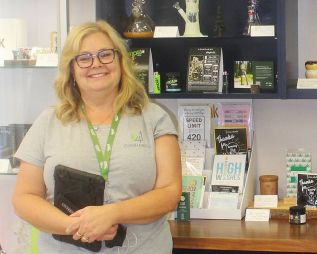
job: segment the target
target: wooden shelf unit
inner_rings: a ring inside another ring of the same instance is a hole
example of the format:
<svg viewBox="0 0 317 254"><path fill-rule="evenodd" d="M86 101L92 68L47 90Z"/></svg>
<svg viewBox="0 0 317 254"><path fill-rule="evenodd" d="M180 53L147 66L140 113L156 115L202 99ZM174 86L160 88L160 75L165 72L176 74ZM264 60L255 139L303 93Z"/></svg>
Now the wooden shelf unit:
<svg viewBox="0 0 317 254"><path fill-rule="evenodd" d="M292 225L286 220L271 220L268 222L250 222L234 220L196 220L194 219L189 222L170 221L170 226L173 238L174 245L174 249L203 250L224 250L247 251L278 252L311 253L317 253L316 234L317 236L317 220L308 220L307 224L299 225Z"/></svg>

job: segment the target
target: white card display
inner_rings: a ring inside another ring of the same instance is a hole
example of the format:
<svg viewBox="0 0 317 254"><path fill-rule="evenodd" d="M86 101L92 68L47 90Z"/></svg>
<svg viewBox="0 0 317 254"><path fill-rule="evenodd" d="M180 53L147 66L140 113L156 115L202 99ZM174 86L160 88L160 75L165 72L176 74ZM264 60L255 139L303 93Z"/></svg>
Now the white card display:
<svg viewBox="0 0 317 254"><path fill-rule="evenodd" d="M270 209L246 209L246 212L245 221L269 221L270 215Z"/></svg>
<svg viewBox="0 0 317 254"><path fill-rule="evenodd" d="M0 159L0 173L8 173L8 172L10 168L10 163L9 159Z"/></svg>
<svg viewBox="0 0 317 254"><path fill-rule="evenodd" d="M254 198L254 207L257 208L277 208L278 204L278 195L255 195Z"/></svg>
<svg viewBox="0 0 317 254"><path fill-rule="evenodd" d="M177 26L157 26L155 27L154 36L152 37L157 38L172 38L179 37L179 31Z"/></svg>
<svg viewBox="0 0 317 254"><path fill-rule="evenodd" d="M39 54L37 55L36 66L51 67L56 67L58 64L58 55L54 53L50 53L48 54Z"/></svg>
<svg viewBox="0 0 317 254"><path fill-rule="evenodd" d="M268 36L275 36L275 26L273 25L254 25L256 26L251 26L251 31L250 33L251 37L255 37Z"/></svg>
<svg viewBox="0 0 317 254"><path fill-rule="evenodd" d="M182 170L182 174L185 175L202 175L203 170L204 170L206 148L206 144L204 141L198 142L184 141L182 142L181 143L181 154Z"/></svg>
<svg viewBox="0 0 317 254"><path fill-rule="evenodd" d="M317 89L317 79L311 79L299 78L297 82L297 89Z"/></svg>

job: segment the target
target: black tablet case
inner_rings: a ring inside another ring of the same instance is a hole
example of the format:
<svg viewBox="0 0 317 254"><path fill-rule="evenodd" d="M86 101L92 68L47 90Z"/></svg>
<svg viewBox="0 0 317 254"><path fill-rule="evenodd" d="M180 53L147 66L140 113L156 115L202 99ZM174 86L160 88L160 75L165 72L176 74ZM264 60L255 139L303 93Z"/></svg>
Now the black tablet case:
<svg viewBox="0 0 317 254"><path fill-rule="evenodd" d="M89 206L103 205L104 201L104 195L105 181L102 176L78 170L58 164L55 168L54 176L55 182L54 205L66 214L70 214L84 207ZM95 241L92 243L84 243L79 240L73 240L72 235L61 235L53 234L53 237L57 240L73 244L77 246L82 247L94 252L97 252L101 249L102 243L101 241Z"/></svg>

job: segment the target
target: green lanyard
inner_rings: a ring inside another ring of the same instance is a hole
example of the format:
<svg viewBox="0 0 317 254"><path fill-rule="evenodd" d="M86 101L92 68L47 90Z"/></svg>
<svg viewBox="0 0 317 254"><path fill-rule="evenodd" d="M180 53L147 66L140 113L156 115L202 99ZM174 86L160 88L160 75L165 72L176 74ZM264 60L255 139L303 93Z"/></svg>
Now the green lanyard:
<svg viewBox="0 0 317 254"><path fill-rule="evenodd" d="M101 174L107 183L108 181L109 165L110 161L110 157L112 150L112 148L119 123L120 119L120 114L118 113L115 115L112 121L108 136L106 145L104 153L103 152L97 135L92 124L88 118L84 109L83 107L83 111L86 116L87 120L87 123L90 135L94 148L99 165L100 170Z"/></svg>

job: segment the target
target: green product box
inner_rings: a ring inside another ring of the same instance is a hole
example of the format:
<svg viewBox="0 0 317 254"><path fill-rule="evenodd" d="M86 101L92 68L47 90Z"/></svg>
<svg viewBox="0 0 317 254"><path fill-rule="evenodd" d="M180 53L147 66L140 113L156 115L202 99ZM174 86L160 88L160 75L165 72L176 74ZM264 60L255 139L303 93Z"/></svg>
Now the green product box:
<svg viewBox="0 0 317 254"><path fill-rule="evenodd" d="M179 202L177 208L177 220L182 221L189 221L190 219L190 193L188 192L182 192L181 200Z"/></svg>
<svg viewBox="0 0 317 254"><path fill-rule="evenodd" d="M274 65L273 61L234 61L234 88L246 88L250 89L252 84L260 84L260 89L265 90L274 90Z"/></svg>

